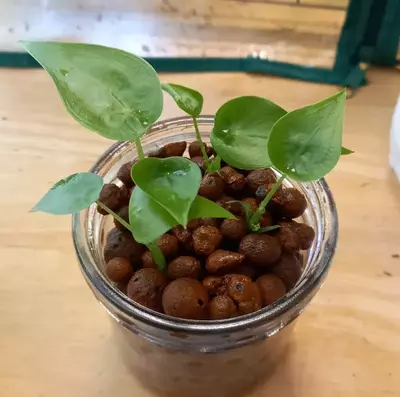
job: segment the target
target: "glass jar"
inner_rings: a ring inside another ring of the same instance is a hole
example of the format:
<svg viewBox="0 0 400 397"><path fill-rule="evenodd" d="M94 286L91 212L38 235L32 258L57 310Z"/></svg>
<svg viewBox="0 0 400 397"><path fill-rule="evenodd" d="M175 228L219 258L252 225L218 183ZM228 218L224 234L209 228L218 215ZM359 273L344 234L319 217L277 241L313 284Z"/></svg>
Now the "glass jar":
<svg viewBox="0 0 400 397"><path fill-rule="evenodd" d="M266 380L285 353L294 321L302 312L320 287L329 269L337 242L338 224L334 200L324 179L315 182L299 184L285 179L285 185L297 187L305 196L309 204L302 221L312 226L317 234L311 248L304 256L304 270L301 278L293 289L283 298L257 312L231 319L215 321L199 321L174 318L152 311L132 301L104 276L105 263L102 255L106 233L112 226L112 219L100 215L96 210L95 205L73 216L73 241L83 274L94 294L113 319L116 341L121 353L121 357L131 369L132 374L146 387L154 390L163 396L212 397L222 397L243 394ZM142 141L144 152L148 153L171 142L196 140L191 118L183 117L156 123ZM120 184L115 177L121 165L136 158L135 144L131 142L119 142L102 155L91 171L103 177L106 183L114 182ZM200 117L198 121L204 142L209 142L213 121L213 117Z"/></svg>

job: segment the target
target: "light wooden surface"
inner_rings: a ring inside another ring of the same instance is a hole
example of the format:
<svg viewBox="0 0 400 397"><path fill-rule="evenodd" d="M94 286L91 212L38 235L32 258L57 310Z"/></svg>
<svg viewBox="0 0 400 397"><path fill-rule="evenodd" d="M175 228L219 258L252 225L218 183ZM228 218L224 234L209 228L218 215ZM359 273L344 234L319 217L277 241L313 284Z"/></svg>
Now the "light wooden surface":
<svg viewBox="0 0 400 397"><path fill-rule="evenodd" d="M135 384L120 362L111 336L108 316L92 296L79 271L71 243L70 218L28 213L29 209L56 180L73 172L87 170L110 142L82 128L66 114L50 79L42 70L4 70L0 71L0 154L1 158L0 233L0 396L5 397L129 397L149 397L148 393ZM293 340L293 348L289 361L278 369L275 376L258 396L309 397L379 397L400 395L400 186L388 167L388 141L391 117L400 88L400 72L376 70L369 73L371 85L362 89L347 103L344 144L355 150L356 154L343 158L328 179L337 203L340 219L340 240L333 267L323 288L299 321ZM184 84L200 90L205 94L205 113L213 112L225 101L235 96L249 94L265 96L289 109L314 102L332 93L338 88L264 76L251 76L240 74L164 75L162 80ZM180 115L180 111L168 99L164 117Z"/></svg>

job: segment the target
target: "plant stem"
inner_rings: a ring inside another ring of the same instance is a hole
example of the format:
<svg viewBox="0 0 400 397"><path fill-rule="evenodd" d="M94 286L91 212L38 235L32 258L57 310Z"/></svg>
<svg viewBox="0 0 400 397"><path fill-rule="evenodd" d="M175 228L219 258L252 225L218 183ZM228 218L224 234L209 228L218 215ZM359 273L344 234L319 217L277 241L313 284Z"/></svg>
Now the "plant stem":
<svg viewBox="0 0 400 397"><path fill-rule="evenodd" d="M209 164L209 159L206 152L205 146L202 140L199 129L196 117L192 117L194 125L196 136L196 138L200 145L200 147L206 168L208 168Z"/></svg>
<svg viewBox="0 0 400 397"><path fill-rule="evenodd" d="M157 241L150 242L152 243L147 244L147 246L150 251L159 271L164 271L166 266L166 261L164 256L161 250L157 245Z"/></svg>
<svg viewBox="0 0 400 397"><path fill-rule="evenodd" d="M143 160L145 158L143 150L141 143L140 138L136 138L135 141L137 151L139 159L139 160Z"/></svg>
<svg viewBox="0 0 400 397"><path fill-rule="evenodd" d="M265 233L280 228L280 226L278 225L272 225L274 226L270 226L262 227L255 232L257 233Z"/></svg>
<svg viewBox="0 0 400 397"><path fill-rule="evenodd" d="M162 271L165 269L166 263L165 258L162 252L158 246L156 241L153 242L146 245L148 249L149 249L156 264L159 270ZM128 230L133 234L133 232L129 224L113 211L104 204L98 200L96 200L96 204L97 204L119 222Z"/></svg>
<svg viewBox="0 0 400 397"><path fill-rule="evenodd" d="M260 204L257 210L254 214L251 219L251 224L254 225L259 223L260 216L265 212L265 208L276 192L282 183L286 176L284 173L277 181L274 185L272 189L269 191L267 195Z"/></svg>
<svg viewBox="0 0 400 397"><path fill-rule="evenodd" d="M133 232L129 224L117 214L109 208L104 204L98 200L96 200L96 202L100 207L106 211L111 215L112 215L114 219L115 219L120 223L133 234Z"/></svg>

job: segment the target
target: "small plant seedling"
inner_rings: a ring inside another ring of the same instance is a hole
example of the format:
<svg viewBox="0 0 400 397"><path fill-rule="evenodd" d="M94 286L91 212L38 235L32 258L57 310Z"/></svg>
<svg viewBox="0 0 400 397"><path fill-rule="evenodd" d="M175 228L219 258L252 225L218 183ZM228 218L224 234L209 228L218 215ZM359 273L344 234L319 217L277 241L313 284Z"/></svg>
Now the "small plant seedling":
<svg viewBox="0 0 400 397"><path fill-rule="evenodd" d="M203 105L203 96L198 92L190 88L175 84L163 83L161 88L166 92L171 95L171 96L177 104L179 108L192 117L194 125L196 136L197 141L199 142L205 166L208 168L210 167L209 159L200 133L198 125L197 118L201 113Z"/></svg>
<svg viewBox="0 0 400 397"><path fill-rule="evenodd" d="M240 170L251 170L273 168L281 175L255 211L248 203L242 202L248 231L252 233L268 233L278 228L278 225L260 226L260 219L266 207L287 176L301 183L321 178L333 169L341 156L351 154L352 150L342 147L342 131L345 96L344 90L318 103L288 112L267 99L251 96L238 97L222 105L215 115L215 122L210 141L216 154L209 159L199 130L197 118L203 109L203 97L198 91L180 85L160 82L154 69L143 59L120 50L96 45L50 42L22 42L25 49L42 65L52 78L69 113L83 126L109 139L135 141L139 161L132 166L130 173L135 186L129 200L129 223L98 198L104 184L102 178L91 173L77 173L57 182L32 210L58 214L74 214L95 203L131 232L136 241L146 245L160 270L165 270L166 259L157 243L160 236L179 225L186 229L190 221L201 218L214 218L237 219L231 213L215 202L198 195L203 176L198 165L185 157L145 158L140 139L160 117L163 106L163 90L171 96L179 107L192 118L195 131L207 172L218 176L222 161Z"/></svg>

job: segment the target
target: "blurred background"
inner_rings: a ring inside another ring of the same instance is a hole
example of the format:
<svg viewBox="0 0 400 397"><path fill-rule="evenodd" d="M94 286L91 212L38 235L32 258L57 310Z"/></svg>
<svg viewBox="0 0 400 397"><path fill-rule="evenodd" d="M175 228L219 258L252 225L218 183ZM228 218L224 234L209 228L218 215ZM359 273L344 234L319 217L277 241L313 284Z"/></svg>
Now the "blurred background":
<svg viewBox="0 0 400 397"><path fill-rule="evenodd" d="M95 0L3 0L0 6L0 49L3 53L0 59L0 65L9 66L35 65L28 56L19 56L21 48L17 42L22 39L40 39L87 42L117 47L151 59L158 71L243 71L267 73L356 87L365 83L363 70L367 66L359 63L395 65L399 50L399 2L395 0L195 0L183 2L179 0L113 1Z"/></svg>

